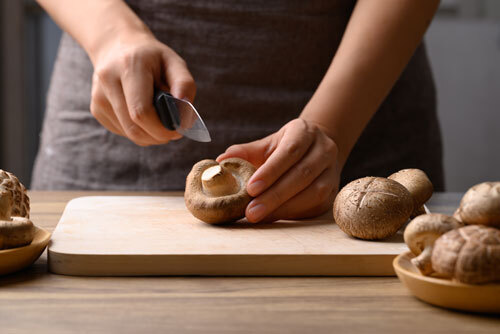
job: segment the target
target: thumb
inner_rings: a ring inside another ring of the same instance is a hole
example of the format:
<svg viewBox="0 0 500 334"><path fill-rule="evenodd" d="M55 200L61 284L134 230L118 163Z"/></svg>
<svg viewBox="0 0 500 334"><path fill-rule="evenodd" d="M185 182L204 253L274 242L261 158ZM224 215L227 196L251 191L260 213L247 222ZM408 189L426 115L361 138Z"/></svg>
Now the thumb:
<svg viewBox="0 0 500 334"><path fill-rule="evenodd" d="M271 153L272 153L270 149L272 141L271 135L262 139L248 143L233 145L228 148L225 152L218 156L216 160L219 162L226 159L233 157L240 158L246 160L258 168L263 164Z"/></svg>

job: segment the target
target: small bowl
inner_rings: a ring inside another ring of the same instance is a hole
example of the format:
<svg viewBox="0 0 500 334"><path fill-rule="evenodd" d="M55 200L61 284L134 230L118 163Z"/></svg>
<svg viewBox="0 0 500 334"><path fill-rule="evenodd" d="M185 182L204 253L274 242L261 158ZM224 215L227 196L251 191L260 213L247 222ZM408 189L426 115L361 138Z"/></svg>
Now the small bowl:
<svg viewBox="0 0 500 334"><path fill-rule="evenodd" d="M29 245L10 249L0 250L0 275L9 274L20 270L34 263L40 256L48 244L51 236L51 233L39 227L35 227L35 233L33 241Z"/></svg>
<svg viewBox="0 0 500 334"><path fill-rule="evenodd" d="M415 256L410 252L406 252L397 256L393 262L393 266L398 277L414 296L424 301L437 306L459 310L486 313L500 313L500 284L492 284L474 285L461 283L448 279L422 275L418 269L412 264L411 259Z"/></svg>

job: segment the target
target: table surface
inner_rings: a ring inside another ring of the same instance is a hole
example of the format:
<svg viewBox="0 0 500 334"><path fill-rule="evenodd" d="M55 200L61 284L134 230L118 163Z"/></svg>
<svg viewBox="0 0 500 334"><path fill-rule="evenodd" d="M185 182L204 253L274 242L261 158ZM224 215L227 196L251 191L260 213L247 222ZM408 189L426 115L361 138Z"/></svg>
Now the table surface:
<svg viewBox="0 0 500 334"><path fill-rule="evenodd" d="M276 333L330 333L336 330L352 333L381 332L500 333L500 317L492 315L481 315L452 311L432 306L418 300L411 295L396 277L164 277L124 277L120 278L102 277L75 277L56 275L47 272L46 251L34 265L19 273L0 277L0 333L136 333L190 333L194 332L211 333L255 332ZM172 195L172 193L31 192L31 217L34 223L53 232L67 202L72 198L91 195ZM437 193L428 204L432 212L451 213L458 204L461 193Z"/></svg>

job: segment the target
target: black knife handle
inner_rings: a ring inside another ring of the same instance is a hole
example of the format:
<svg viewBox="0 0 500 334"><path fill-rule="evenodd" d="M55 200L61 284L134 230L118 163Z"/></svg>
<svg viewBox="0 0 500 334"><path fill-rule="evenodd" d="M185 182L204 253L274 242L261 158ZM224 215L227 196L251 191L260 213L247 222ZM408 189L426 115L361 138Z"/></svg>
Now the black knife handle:
<svg viewBox="0 0 500 334"><path fill-rule="evenodd" d="M160 120L165 127L170 130L175 131L180 124L180 120L179 113L178 109L171 94L161 90L155 90L154 100L153 103Z"/></svg>

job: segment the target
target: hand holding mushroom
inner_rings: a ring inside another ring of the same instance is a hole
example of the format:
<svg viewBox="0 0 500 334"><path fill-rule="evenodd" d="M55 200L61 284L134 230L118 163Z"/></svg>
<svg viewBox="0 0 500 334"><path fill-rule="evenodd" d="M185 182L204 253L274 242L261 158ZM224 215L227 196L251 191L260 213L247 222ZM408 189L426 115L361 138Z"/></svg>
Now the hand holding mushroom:
<svg viewBox="0 0 500 334"><path fill-rule="evenodd" d="M246 210L246 217L250 222L273 221L280 219L299 219L317 216L330 209L335 195L337 191L340 177L340 168L337 145L326 133L322 127L299 118L288 123L277 132L265 138L253 142L229 147L226 152L217 158L218 162L231 157L238 157L248 161L258 168L250 180L247 189L249 194L254 198Z"/></svg>

